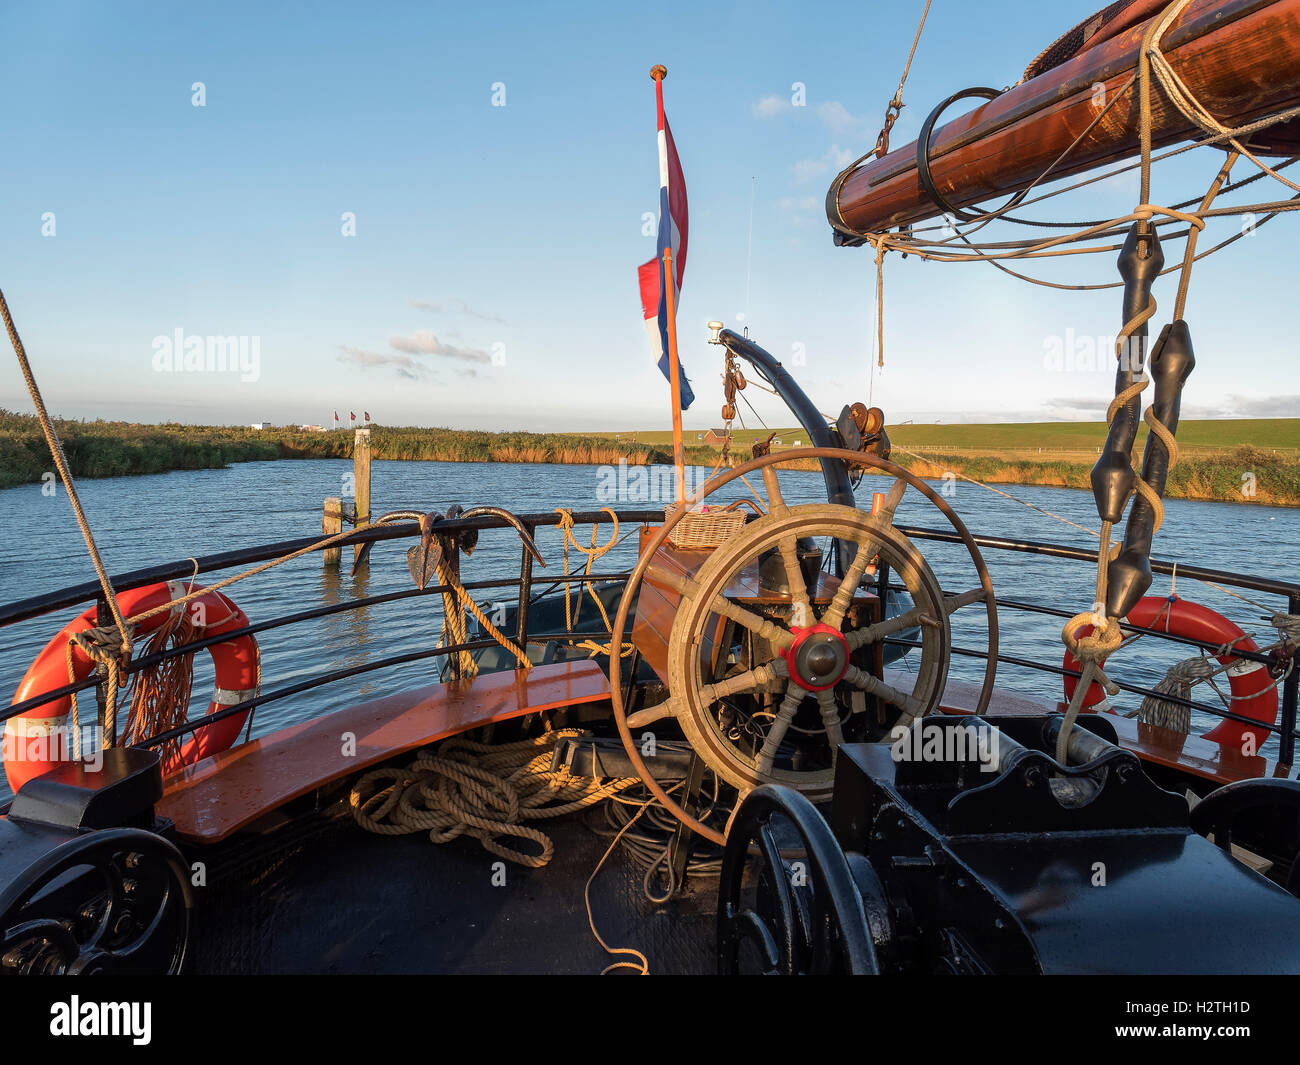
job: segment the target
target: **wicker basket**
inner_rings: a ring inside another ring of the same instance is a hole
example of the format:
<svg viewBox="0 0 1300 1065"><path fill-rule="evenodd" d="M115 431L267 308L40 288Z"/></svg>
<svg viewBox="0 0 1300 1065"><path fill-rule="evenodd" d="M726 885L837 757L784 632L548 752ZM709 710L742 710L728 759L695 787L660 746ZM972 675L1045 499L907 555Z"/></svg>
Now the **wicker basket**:
<svg viewBox="0 0 1300 1065"><path fill-rule="evenodd" d="M675 547L687 549L708 549L720 546L743 528L746 522L746 513L738 509L713 507L702 510L689 510L678 522L669 534L668 539ZM675 503L665 507L665 519L671 519L681 508L683 504Z"/></svg>

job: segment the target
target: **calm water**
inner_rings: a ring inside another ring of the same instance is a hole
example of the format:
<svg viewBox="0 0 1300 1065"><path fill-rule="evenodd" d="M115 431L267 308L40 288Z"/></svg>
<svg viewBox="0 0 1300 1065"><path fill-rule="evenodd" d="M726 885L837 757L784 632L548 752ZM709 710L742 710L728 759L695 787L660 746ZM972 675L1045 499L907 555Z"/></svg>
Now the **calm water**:
<svg viewBox="0 0 1300 1065"><path fill-rule="evenodd" d="M350 494L343 486L351 464L341 459L242 463L227 469L81 482L79 491L110 573L151 564L318 533L323 497ZM547 511L557 506L597 510L598 467L380 461L373 465L372 505L376 513L401 508L444 511L453 505L500 504L518 513ZM345 613L263 634L263 688L276 688L327 670L433 645L441 628L440 596ZM1258 506L1171 501L1155 546L1158 557L1300 580L1300 511ZM0 551L0 602L9 602L91 580L94 575L64 493L50 498L34 485L0 491L0 504L9 532ZM375 545L368 571L352 578L344 571L324 571L318 555L297 560L233 586L230 594L254 620L359 596L409 588L405 554L409 540ZM998 594L1079 611L1092 603L1093 572L1087 564L990 551L986 555ZM974 485L957 483L949 500L974 533L1056 541L1086 547L1095 543L1082 532ZM436 667L429 661L375 672L259 708L254 734L374 696L429 681ZM0 629L0 691L11 694L35 654L71 615ZM1001 620L1004 652L1059 663L1059 623L1055 618L1004 611ZM512 531L487 532L463 569L464 580L517 575L520 548ZM1017 485L1010 492L1089 527L1097 527L1090 494L1069 490ZM1153 684L1179 652L1157 648L1148 640L1127 651L1114 673L1121 680ZM962 548L951 545L921 544L941 581L951 591L978 583ZM1260 631L1258 610L1202 585L1180 579L1177 591L1226 614L1249 632ZM782 487L790 503L824 500L820 474L782 472ZM1005 666L998 675L1005 686L1056 696L1059 678ZM910 492L898 512L899 523L942 528L944 519L924 500ZM969 607L955 616L954 639L961 646L982 647L982 614ZM537 541L549 568L537 571L538 580L563 571L559 530L541 528ZM623 528L623 542L599 563L604 569L629 569L635 560L636 530ZM195 700L205 700L213 682L206 655L196 659ZM953 674L978 680L982 663L956 655ZM1166 594L1170 578L1157 576L1152 593ZM1285 607L1280 598L1255 595L1272 608ZM858 494L867 501L874 479L866 478Z"/></svg>

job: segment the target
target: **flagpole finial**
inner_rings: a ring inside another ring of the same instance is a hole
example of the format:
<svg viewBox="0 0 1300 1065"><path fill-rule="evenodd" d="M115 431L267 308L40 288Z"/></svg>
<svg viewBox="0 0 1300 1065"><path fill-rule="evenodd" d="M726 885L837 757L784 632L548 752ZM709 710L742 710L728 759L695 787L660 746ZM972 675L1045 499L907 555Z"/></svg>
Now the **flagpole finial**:
<svg viewBox="0 0 1300 1065"><path fill-rule="evenodd" d="M652 79L658 82L664 80L667 75L667 68L661 64L657 64L650 69L650 75Z"/></svg>

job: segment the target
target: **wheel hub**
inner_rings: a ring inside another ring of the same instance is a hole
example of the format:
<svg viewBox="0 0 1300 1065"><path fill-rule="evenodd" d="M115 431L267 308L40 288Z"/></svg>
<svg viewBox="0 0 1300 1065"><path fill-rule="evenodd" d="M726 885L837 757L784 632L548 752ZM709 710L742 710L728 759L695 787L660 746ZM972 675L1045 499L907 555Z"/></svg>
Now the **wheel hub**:
<svg viewBox="0 0 1300 1065"><path fill-rule="evenodd" d="M849 663L849 650L843 634L838 630L823 623L805 627L790 627L795 640L781 654L787 664L790 679L800 687L813 692L826 690L834 686L843 675Z"/></svg>

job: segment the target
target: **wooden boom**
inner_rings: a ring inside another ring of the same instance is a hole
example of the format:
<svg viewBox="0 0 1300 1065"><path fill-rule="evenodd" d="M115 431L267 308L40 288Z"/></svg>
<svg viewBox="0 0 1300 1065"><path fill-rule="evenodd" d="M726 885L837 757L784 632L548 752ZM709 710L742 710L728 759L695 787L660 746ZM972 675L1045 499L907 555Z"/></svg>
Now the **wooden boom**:
<svg viewBox="0 0 1300 1065"><path fill-rule="evenodd" d="M933 131L929 156L934 188L956 208L1015 192L1033 182L1097 118L1099 98L1108 103L1136 71L1140 46L1152 18L1133 23L1132 9L1164 8L1139 1L1112 20L1123 29L1103 25L1083 51ZM1300 101L1300 0L1196 0L1169 26L1160 49L1197 100L1225 126L1239 126L1295 105ZM933 218L942 213L918 181L916 142L864 165L827 194L827 218L859 231L877 232ZM1139 149L1139 96L1135 84L1052 172L1053 179L1075 174L1134 155ZM1157 147L1202 135L1169 101L1152 75L1152 143ZM1248 143L1267 154L1295 154L1300 144L1300 122L1294 121L1255 134ZM861 243L850 236L836 232L837 243Z"/></svg>

